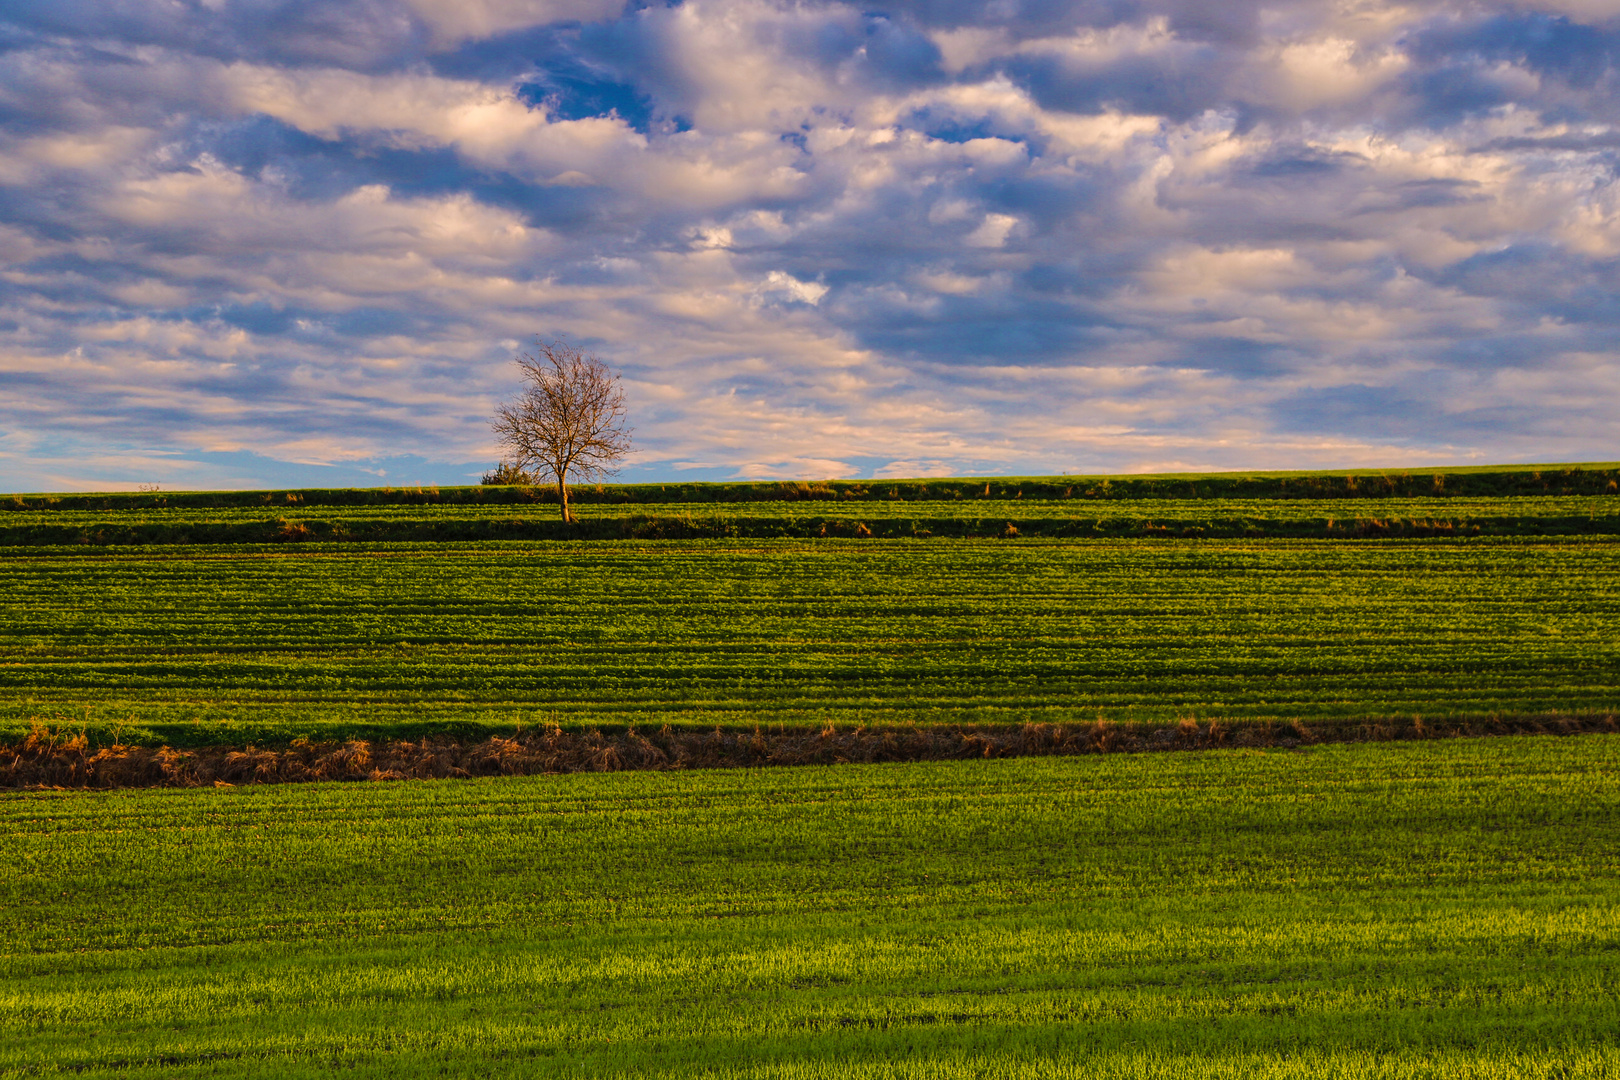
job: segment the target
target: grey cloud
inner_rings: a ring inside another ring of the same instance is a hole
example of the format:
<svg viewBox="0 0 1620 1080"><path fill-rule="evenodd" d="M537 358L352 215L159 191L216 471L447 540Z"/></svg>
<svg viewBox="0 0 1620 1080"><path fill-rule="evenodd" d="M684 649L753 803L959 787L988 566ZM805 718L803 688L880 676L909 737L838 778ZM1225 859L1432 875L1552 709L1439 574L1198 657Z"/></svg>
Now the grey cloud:
<svg viewBox="0 0 1620 1080"><path fill-rule="evenodd" d="M1084 29L1106 29L1123 25L1139 25L1156 16L1165 17L1176 33L1187 40L1224 42L1240 44L1252 41L1258 32L1261 4L1250 2L1212 4L1197 0L1032 0L1010 3L984 3L977 0L916 0L891 4L878 10L908 16L920 25L952 29L986 25L1013 31L1020 37L1041 37Z"/></svg>
<svg viewBox="0 0 1620 1080"><path fill-rule="evenodd" d="M924 26L954 28L978 26L1015 27L1031 35L1065 31L1078 27L1108 27L1140 18L1145 6L1136 0L1019 0L1009 3L985 3L980 0L900 0L877 9L890 14L904 14Z"/></svg>
<svg viewBox="0 0 1620 1080"><path fill-rule="evenodd" d="M369 70L407 62L425 52L431 36L421 21L400 5L382 0L351 0L339 5L317 0L241 0L218 7L193 0L156 4L139 0L19 0L6 6L5 21L18 30L72 40L109 40L131 45L162 46L222 59L261 59L300 64L335 64Z"/></svg>
<svg viewBox="0 0 1620 1080"><path fill-rule="evenodd" d="M1435 21L1411 34L1404 46L1415 67L1402 82L1406 97L1399 112L1406 121L1439 128L1511 103L1538 109L1550 119L1565 121L1615 120L1620 114L1615 105L1620 87L1620 21L1605 25L1584 25L1563 16L1507 11ZM1534 79L1502 79L1502 66L1531 75Z"/></svg>
<svg viewBox="0 0 1620 1080"><path fill-rule="evenodd" d="M1055 57L1010 60L1001 66L1029 89L1033 97L1045 108L1080 113L1093 113L1110 108L1128 112L1162 115L1174 121L1185 121L1207 110L1231 104L1225 87L1238 60L1217 48L1203 46L1174 51L1171 55L1128 56L1094 68L1076 68Z"/></svg>
<svg viewBox="0 0 1620 1080"><path fill-rule="evenodd" d="M1581 24L1561 15L1509 11L1463 20L1448 20L1436 23L1415 34L1409 51L1415 59L1426 62L1455 61L1466 58L1488 63L1508 62L1557 79L1577 89L1594 89L1620 62L1620 18L1607 27Z"/></svg>
<svg viewBox="0 0 1620 1080"><path fill-rule="evenodd" d="M1542 243L1524 243L1482 253L1449 266L1436 276L1436 281L1476 296L1488 297L1512 305L1526 320L1554 317L1573 327L1591 327L1595 336L1588 344L1594 348L1612 347L1620 337L1620 259L1595 260L1579 258L1555 246Z"/></svg>

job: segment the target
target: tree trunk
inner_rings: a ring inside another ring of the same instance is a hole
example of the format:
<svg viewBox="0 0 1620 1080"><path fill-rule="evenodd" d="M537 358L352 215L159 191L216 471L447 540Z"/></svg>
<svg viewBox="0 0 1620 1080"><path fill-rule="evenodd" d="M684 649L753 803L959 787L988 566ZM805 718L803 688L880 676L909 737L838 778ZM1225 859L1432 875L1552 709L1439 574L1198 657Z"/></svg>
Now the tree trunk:
<svg viewBox="0 0 1620 1080"><path fill-rule="evenodd" d="M561 506L561 510L562 518L565 523L571 523L575 520L570 512L566 482L562 476L558 477L558 488Z"/></svg>

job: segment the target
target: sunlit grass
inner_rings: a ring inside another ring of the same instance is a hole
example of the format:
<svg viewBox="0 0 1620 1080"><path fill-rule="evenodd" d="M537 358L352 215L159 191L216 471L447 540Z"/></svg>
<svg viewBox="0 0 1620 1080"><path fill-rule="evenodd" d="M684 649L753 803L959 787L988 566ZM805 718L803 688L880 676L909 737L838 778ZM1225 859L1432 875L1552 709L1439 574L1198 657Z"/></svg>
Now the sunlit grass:
<svg viewBox="0 0 1620 1080"><path fill-rule="evenodd" d="M271 788L10 794L0 807L0 1075L619 1075L762 1077L1107 1076L1608 1076L1620 1065L1620 1003L1613 979L1620 921L1620 736L1579 736L1074 759Z"/></svg>
<svg viewBox="0 0 1620 1080"><path fill-rule="evenodd" d="M1234 717L1322 718L1611 710L1620 705L1620 545L1600 542L1367 543L1182 541L994 542L645 542L182 547L34 552L0 562L0 728L19 736L33 719L149 742L234 742L460 731L469 738L540 724L662 726L1072 722Z"/></svg>

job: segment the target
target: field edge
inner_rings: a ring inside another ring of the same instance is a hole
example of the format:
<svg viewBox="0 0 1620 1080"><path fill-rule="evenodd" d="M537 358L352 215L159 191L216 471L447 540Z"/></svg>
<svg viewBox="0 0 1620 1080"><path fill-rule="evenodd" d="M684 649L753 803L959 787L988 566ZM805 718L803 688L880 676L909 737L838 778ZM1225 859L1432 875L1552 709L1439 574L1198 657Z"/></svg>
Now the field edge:
<svg viewBox="0 0 1620 1080"><path fill-rule="evenodd" d="M0 745L0 790L196 787L341 781L363 782L598 772L780 767L1227 749L1291 749L1333 743L1405 741L1526 735L1562 736L1620 732L1620 715L1610 710L1443 717L1397 716L1307 722L1302 720L1183 720L1175 724L1097 722L856 727L688 729L565 729L555 725L467 742L441 738L312 742L299 738L282 745L157 746L116 743L95 747L87 735L38 724L22 739Z"/></svg>

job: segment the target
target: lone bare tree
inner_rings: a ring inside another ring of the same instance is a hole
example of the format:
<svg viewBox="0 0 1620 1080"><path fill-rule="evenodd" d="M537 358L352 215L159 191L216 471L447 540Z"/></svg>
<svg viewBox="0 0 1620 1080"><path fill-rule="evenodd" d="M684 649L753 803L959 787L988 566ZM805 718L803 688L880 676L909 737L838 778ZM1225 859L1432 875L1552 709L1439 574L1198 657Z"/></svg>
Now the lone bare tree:
<svg viewBox="0 0 1620 1080"><path fill-rule="evenodd" d="M626 411L619 376L595 357L563 341L536 339L535 355L521 354L516 358L524 385L516 400L499 406L492 424L517 471L530 471L556 483L564 522L574 522L568 503L568 479L595 480L617 471L617 464L631 449L631 430L624 422Z"/></svg>

